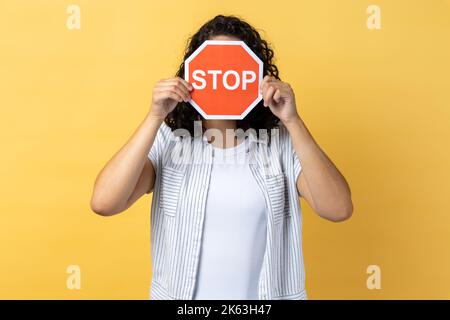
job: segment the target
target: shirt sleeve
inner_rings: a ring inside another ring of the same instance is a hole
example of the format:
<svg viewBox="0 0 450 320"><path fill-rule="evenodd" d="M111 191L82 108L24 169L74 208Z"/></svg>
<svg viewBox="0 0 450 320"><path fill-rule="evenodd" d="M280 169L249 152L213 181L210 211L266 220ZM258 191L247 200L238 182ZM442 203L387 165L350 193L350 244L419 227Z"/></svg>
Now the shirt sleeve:
<svg viewBox="0 0 450 320"><path fill-rule="evenodd" d="M287 129L282 125L280 125L282 144L282 148L283 158L289 163L285 163L285 166L293 168L293 172L296 183L297 181L302 169L301 162L300 158L295 151L292 141L291 137Z"/></svg>
<svg viewBox="0 0 450 320"><path fill-rule="evenodd" d="M296 183L297 181L302 169L299 157L298 157L296 152L295 152L294 148L292 148L293 152L293 156L294 174L295 179Z"/></svg>
<svg viewBox="0 0 450 320"><path fill-rule="evenodd" d="M157 174L161 169L165 152L169 143L171 129L163 122L157 132L155 139L151 148L148 154L148 157L151 162L154 169Z"/></svg>

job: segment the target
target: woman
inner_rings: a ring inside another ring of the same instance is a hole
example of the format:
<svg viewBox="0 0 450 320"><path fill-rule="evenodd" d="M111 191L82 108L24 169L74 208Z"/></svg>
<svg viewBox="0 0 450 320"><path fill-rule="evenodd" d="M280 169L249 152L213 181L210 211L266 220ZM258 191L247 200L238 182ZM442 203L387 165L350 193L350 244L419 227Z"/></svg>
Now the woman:
<svg viewBox="0 0 450 320"><path fill-rule="evenodd" d="M273 64L273 52L252 26L236 17L219 15L206 23L190 39L183 61L206 40L243 40L264 63L264 78L260 88L264 99L242 120L204 120L188 102L194 86L181 78L185 70L182 62L176 77L159 81L154 88L150 111L131 138L110 160L97 177L91 201L92 211L104 216L114 215L127 209L142 196L153 191L151 222L151 237L153 276L151 290L151 299L306 299L301 238L301 220L300 195L321 217L335 222L348 219L353 211L350 190L345 179L314 140L297 111L294 93L290 85L280 80L277 67Z"/></svg>

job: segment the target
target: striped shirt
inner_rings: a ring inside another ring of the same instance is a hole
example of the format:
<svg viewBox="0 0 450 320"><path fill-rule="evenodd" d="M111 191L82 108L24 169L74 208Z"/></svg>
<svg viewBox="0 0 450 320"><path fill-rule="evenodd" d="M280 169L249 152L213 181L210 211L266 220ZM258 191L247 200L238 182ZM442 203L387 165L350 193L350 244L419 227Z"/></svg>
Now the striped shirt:
<svg viewBox="0 0 450 320"><path fill-rule="evenodd" d="M148 156L154 167L156 174L151 210L151 251L153 275L151 285L150 298L154 300L193 300L197 278L206 201L211 173L213 152L213 148L203 135L188 139L175 135L164 122L159 129ZM267 213L267 237L263 263L258 283L258 299L263 300L274 300L278 299L293 300L306 299L304 267L302 249L302 225L301 210L296 182L301 170L300 161L293 148L289 134L284 125L270 132L271 140L263 139L250 130L248 134L248 153L251 172L263 194Z"/></svg>

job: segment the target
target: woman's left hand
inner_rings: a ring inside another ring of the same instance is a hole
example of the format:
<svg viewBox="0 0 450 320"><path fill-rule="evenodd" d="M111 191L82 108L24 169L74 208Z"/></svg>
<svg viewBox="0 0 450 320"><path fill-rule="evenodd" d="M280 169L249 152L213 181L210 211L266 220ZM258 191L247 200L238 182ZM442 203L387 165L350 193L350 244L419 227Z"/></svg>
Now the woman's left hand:
<svg viewBox="0 0 450 320"><path fill-rule="evenodd" d="M295 96L293 90L289 84L268 75L266 75L262 81L260 90L262 94L265 107L269 107L272 113L276 116L285 124L288 122L299 118L296 107Z"/></svg>

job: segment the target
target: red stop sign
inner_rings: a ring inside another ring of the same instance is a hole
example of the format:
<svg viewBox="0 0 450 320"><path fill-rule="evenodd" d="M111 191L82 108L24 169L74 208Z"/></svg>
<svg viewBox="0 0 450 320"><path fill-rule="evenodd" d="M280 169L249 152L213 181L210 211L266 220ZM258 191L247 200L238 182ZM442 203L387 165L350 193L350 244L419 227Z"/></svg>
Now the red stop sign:
<svg viewBox="0 0 450 320"><path fill-rule="evenodd" d="M194 88L191 92L190 102L205 119L243 119L256 105L262 98L259 88L263 77L263 63L243 41L229 41L207 40L184 62L185 74L185 80L191 83Z"/></svg>

